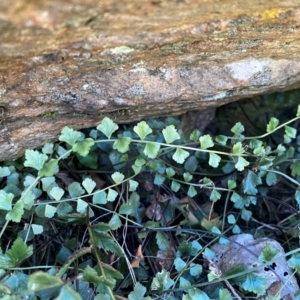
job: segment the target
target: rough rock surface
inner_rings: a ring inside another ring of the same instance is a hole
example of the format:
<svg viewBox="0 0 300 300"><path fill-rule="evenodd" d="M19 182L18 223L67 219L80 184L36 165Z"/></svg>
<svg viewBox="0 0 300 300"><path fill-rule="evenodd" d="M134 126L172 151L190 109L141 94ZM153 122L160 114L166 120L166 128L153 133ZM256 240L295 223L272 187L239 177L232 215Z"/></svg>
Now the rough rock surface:
<svg viewBox="0 0 300 300"><path fill-rule="evenodd" d="M187 111L218 106L228 102L262 93L295 88L300 86L300 4L298 0L281 1L277 0L215 0L211 1L195 0L101 0L66 0L0 0L0 150L0 160L14 158L22 154L26 148L34 148L48 141L55 140L64 125L76 128L90 127L98 124L103 116L108 116L120 123L151 117L182 114Z"/></svg>

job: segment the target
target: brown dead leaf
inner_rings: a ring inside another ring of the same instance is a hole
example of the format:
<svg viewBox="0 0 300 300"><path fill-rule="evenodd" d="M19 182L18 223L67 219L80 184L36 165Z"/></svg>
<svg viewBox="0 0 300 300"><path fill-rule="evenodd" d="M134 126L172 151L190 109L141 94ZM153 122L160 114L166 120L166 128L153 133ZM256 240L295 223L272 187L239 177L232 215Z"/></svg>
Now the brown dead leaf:
<svg viewBox="0 0 300 300"><path fill-rule="evenodd" d="M174 260L176 256L176 252L174 248L175 247L170 246L167 250L160 250L157 252L156 263L159 267L161 270L165 270L169 271L171 268L174 262Z"/></svg>
<svg viewBox="0 0 300 300"><path fill-rule="evenodd" d="M144 189L148 193L154 190L153 177L150 173L145 172L138 174L137 178L136 178L143 190Z"/></svg>
<svg viewBox="0 0 300 300"><path fill-rule="evenodd" d="M132 268L139 268L139 266L140 260L144 258L142 251L142 245L139 245L134 258L133 259L131 263Z"/></svg>
<svg viewBox="0 0 300 300"><path fill-rule="evenodd" d="M154 187L153 184L153 180L152 178L148 178L143 182L142 186L144 187L147 192L149 192L153 191Z"/></svg>
<svg viewBox="0 0 300 300"><path fill-rule="evenodd" d="M281 285L280 281L276 281L272 283L268 289L268 291L267 289L269 295L273 296L277 295L280 291L281 287Z"/></svg>
<svg viewBox="0 0 300 300"><path fill-rule="evenodd" d="M152 220L158 221L161 220L162 216L162 211L161 207L159 203L153 202L152 204L148 206L145 213L148 218Z"/></svg>
<svg viewBox="0 0 300 300"><path fill-rule="evenodd" d="M171 198L169 195L165 194L156 193L156 198L158 202L166 202L172 199Z"/></svg>

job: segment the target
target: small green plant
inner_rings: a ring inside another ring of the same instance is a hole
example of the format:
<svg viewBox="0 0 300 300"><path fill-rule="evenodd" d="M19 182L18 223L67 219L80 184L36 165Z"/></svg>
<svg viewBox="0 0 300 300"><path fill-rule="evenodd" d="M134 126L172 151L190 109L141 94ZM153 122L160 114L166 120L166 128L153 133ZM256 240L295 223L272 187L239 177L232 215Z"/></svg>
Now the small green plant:
<svg viewBox="0 0 300 300"><path fill-rule="evenodd" d="M247 294L261 295L265 281L255 276L251 276L252 284L236 284L241 288L235 292L226 286L209 292L210 281L230 281L234 276L227 274L207 277L208 270L203 262L203 256L210 260L214 255L209 246L217 242L226 243L228 235L257 230L269 235L267 228L260 228L253 224L265 224L269 209L274 209L274 203L267 199L273 199L277 189L282 185L288 188L289 203L283 200L275 205L294 208L295 213L280 220L279 225L294 230L286 233L291 257L288 264L299 273L299 256L297 211L300 204L300 137L290 124L300 119L300 105L296 117L281 125L275 117L268 122L265 135L250 137L244 136L244 127L240 122L231 128L232 136L219 135L215 137L195 130L187 138L177 129L172 118L165 123L155 120L143 121L122 130L110 118L104 118L96 129L83 132L64 127L57 143L48 143L40 150L27 150L23 160L5 163L0 169L1 184L0 201L1 246L0 261L0 299L117 299L122 296L131 300L144 299L209 299L215 298L232 299L238 294ZM281 144L272 144L270 137L275 133L282 136ZM244 273L239 269L234 274Z"/></svg>

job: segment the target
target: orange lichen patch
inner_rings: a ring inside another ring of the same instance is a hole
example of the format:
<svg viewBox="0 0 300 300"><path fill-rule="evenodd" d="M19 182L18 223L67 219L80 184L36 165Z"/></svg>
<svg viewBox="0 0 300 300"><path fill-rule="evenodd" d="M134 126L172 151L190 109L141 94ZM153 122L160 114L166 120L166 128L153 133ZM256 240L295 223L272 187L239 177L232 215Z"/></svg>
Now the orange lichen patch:
<svg viewBox="0 0 300 300"><path fill-rule="evenodd" d="M275 9L271 9L258 12L255 12L254 15L261 18L263 20L268 20L278 18L279 15L287 12L289 10L285 10L280 8L273 8Z"/></svg>

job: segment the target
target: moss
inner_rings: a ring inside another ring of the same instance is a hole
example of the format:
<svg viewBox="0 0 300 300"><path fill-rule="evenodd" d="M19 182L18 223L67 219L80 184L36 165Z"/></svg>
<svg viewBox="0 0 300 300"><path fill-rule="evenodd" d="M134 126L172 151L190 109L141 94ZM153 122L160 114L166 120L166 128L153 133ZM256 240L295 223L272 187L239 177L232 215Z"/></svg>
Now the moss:
<svg viewBox="0 0 300 300"><path fill-rule="evenodd" d="M42 115L43 118L56 117L59 113L56 111L50 111L52 112L48 112Z"/></svg>

